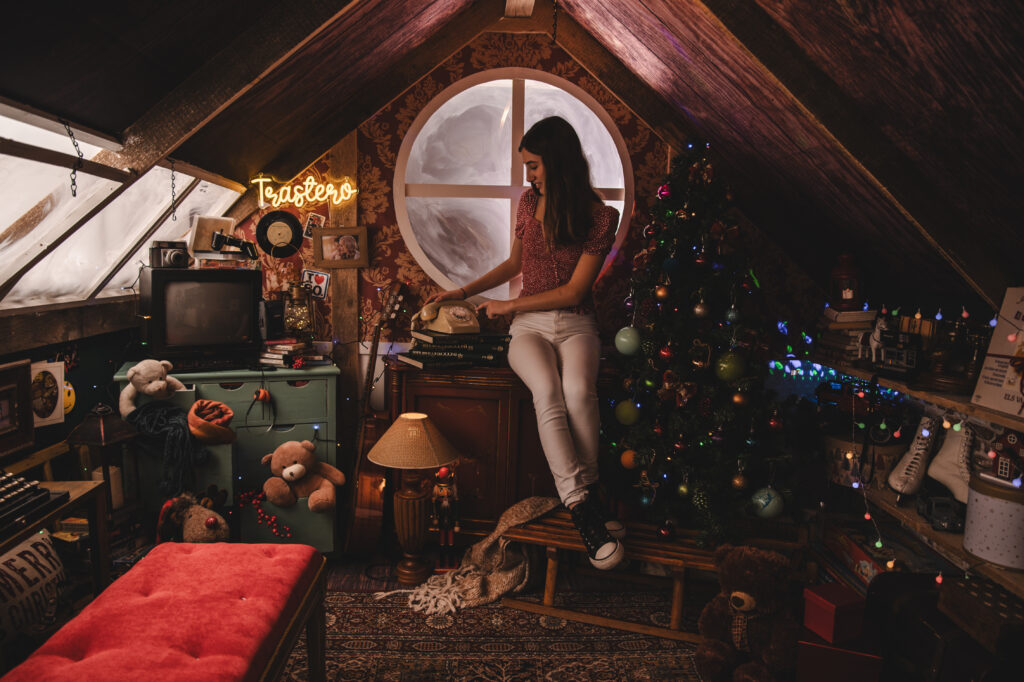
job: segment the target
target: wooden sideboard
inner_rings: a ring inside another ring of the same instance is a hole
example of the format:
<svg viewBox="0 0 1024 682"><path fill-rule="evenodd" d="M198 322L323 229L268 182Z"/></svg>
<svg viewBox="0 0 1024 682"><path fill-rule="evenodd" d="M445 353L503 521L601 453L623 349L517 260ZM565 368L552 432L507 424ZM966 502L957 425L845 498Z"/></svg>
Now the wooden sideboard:
<svg viewBox="0 0 1024 682"><path fill-rule="evenodd" d="M516 501L533 495L556 496L554 484L541 448L530 391L509 368L484 367L446 370L420 370L390 359L387 363L386 400L392 418L404 412L425 412L462 456L456 468L462 532L483 535L492 530L501 514Z"/></svg>

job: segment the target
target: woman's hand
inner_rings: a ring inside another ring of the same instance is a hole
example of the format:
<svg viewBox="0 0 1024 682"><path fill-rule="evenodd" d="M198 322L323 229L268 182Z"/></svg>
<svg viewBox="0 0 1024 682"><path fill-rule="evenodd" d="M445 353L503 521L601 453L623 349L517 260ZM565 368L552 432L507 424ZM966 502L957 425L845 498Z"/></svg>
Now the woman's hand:
<svg viewBox="0 0 1024 682"><path fill-rule="evenodd" d="M478 313L484 312L489 319L492 319L510 314L514 312L514 308L513 301L507 301L491 300L480 304L476 309Z"/></svg>
<svg viewBox="0 0 1024 682"><path fill-rule="evenodd" d="M464 289L460 288L458 289L441 291L434 294L427 298L423 303L426 304L448 300L462 300L466 298Z"/></svg>

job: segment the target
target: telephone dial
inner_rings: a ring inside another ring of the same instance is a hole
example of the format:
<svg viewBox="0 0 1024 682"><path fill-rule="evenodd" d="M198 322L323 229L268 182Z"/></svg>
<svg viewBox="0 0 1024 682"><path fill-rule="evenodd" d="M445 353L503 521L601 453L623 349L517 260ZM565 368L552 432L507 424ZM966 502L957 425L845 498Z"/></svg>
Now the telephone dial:
<svg viewBox="0 0 1024 682"><path fill-rule="evenodd" d="M427 304L412 317L412 328L421 328L428 331L456 334L465 333L479 333L480 329L475 306L463 300L447 300Z"/></svg>

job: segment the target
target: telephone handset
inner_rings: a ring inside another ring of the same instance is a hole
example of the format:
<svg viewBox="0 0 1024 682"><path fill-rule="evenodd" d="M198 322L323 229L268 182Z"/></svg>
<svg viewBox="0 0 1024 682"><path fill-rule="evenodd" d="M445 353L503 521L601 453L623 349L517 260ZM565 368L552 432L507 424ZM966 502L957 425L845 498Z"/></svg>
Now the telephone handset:
<svg viewBox="0 0 1024 682"><path fill-rule="evenodd" d="M475 306L463 300L446 300L427 304L411 318L413 328L421 327L426 330L444 333L479 333L480 329Z"/></svg>

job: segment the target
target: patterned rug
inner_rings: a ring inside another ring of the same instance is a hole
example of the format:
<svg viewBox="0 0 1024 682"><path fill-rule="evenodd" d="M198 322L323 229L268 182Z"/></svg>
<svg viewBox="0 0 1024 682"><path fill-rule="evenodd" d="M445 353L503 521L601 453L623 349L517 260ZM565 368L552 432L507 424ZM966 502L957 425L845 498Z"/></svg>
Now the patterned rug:
<svg viewBox="0 0 1024 682"><path fill-rule="evenodd" d="M371 593L329 592L326 599L327 645L327 680L411 681L416 680L502 680L508 682L532 680L572 681L579 680L662 680L699 681L692 661L693 644L601 627L494 605L462 610L454 614L426 616L408 609L405 595L393 595L377 601ZM659 591L616 591L565 593L563 600L578 609L605 616L666 627L668 622L669 594ZM283 680L307 680L305 638L297 643L284 671ZM687 629L696 630L694 621L701 607L688 607ZM539 593L524 596L539 601Z"/></svg>

